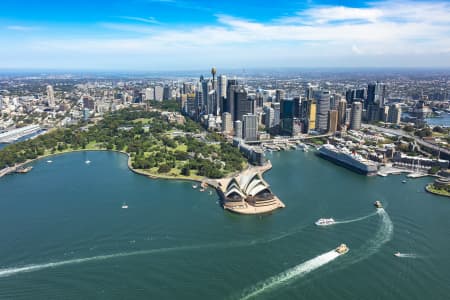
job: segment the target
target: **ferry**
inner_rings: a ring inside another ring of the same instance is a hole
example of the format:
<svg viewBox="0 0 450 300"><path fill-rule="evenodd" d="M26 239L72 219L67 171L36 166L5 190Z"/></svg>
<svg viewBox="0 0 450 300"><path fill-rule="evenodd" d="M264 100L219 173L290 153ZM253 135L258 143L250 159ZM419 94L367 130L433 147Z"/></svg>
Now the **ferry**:
<svg viewBox="0 0 450 300"><path fill-rule="evenodd" d="M395 254L394 252L394 256L399 257L401 256L401 253L400 252L396 252Z"/></svg>
<svg viewBox="0 0 450 300"><path fill-rule="evenodd" d="M335 249L335 250L338 254L342 255L348 252L349 250L349 249L346 244L342 244Z"/></svg>
<svg viewBox="0 0 450 300"><path fill-rule="evenodd" d="M377 208L383 208L383 207L380 201L379 202L378 200L374 202L374 206Z"/></svg>
<svg viewBox="0 0 450 300"><path fill-rule="evenodd" d="M320 226L327 226L332 225L336 223L334 219L332 218L322 218L315 222L315 225Z"/></svg>

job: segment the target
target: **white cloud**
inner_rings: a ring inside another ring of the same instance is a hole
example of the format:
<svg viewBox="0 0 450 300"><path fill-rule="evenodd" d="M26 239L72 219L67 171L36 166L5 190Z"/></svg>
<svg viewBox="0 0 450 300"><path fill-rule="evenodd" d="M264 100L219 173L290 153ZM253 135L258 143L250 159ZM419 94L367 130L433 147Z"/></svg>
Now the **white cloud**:
<svg viewBox="0 0 450 300"><path fill-rule="evenodd" d="M410 57L412 65L419 63L417 57L423 58L423 62L435 61L437 65L442 65L442 59L437 56L449 54L444 49L450 49L450 2L425 2L397 1L395 2L375 2L364 8L356 8L340 6L330 6L312 7L297 13L292 17L287 17L263 23L224 15L217 15L216 25L176 28L166 25L154 26L113 23L100 23L105 28L111 30L110 37L76 39L69 37L65 39L42 38L26 43L24 47L40 53L60 53L91 57L97 56L110 57L115 64L113 57L149 57L145 60L160 63L166 60L177 64L181 61L193 64L196 60L235 63L278 63L290 61L290 65L300 65L304 62L310 63L315 61L319 64L333 59L346 58L364 62L364 58L372 57L391 63L401 57L404 64ZM132 20L151 24L153 18L125 17ZM124 31L134 32L133 37L124 35ZM450 67L450 59L445 65Z"/></svg>
<svg viewBox="0 0 450 300"><path fill-rule="evenodd" d="M143 17L127 16L123 16L120 18L128 20L135 21L152 24L160 24L159 20L158 22L154 17L149 17L145 18Z"/></svg>
<svg viewBox="0 0 450 300"><path fill-rule="evenodd" d="M28 26L14 25L13 25L6 26L6 29L16 31L32 31L40 29L37 27Z"/></svg>

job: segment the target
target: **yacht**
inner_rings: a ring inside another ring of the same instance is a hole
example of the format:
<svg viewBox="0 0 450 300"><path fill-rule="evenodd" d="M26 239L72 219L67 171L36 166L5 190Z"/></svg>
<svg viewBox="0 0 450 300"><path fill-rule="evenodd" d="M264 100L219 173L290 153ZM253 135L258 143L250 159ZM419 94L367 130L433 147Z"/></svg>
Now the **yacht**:
<svg viewBox="0 0 450 300"><path fill-rule="evenodd" d="M383 208L383 207L380 201L375 201L374 204L375 207L378 208Z"/></svg>
<svg viewBox="0 0 450 300"><path fill-rule="evenodd" d="M349 250L349 248L345 245L347 244L342 244L335 249L335 250L338 254L342 255L348 252Z"/></svg>
<svg viewBox="0 0 450 300"><path fill-rule="evenodd" d="M320 226L327 226L332 225L336 223L334 219L332 218L322 218L315 222L315 225Z"/></svg>

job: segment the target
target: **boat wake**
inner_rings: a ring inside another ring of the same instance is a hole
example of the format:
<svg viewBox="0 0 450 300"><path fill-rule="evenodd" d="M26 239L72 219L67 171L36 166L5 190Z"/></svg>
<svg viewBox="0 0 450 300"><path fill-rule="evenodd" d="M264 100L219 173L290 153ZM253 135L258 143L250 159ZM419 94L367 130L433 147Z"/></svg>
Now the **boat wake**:
<svg viewBox="0 0 450 300"><path fill-rule="evenodd" d="M260 294L278 287L279 285L284 284L293 279L302 277L308 273L328 263L337 258L340 255L333 250L316 257L275 276L255 285L251 288L244 292L241 298L243 300L252 298ZM363 260L378 252L383 245L392 239L393 235L393 224L388 214L383 208L379 208L374 214L355 219L343 221L348 223L358 221L372 216L378 214L381 218L381 225L373 238L364 244L361 248L356 251L352 251L352 255L348 257L348 259L336 268L333 268L333 271L344 268L348 266Z"/></svg>
<svg viewBox="0 0 450 300"><path fill-rule="evenodd" d="M302 277L308 273L336 259L340 255L334 250L332 250L300 264L268 279L255 285L244 292L240 299L244 300L249 299L279 286L295 278Z"/></svg>
<svg viewBox="0 0 450 300"><path fill-rule="evenodd" d="M7 277L18 274L22 273L39 271L40 270L55 268L69 265L73 265L96 261L107 260L117 258L135 256L178 251L189 250L196 250L206 248L212 248L223 247L226 245L220 244L212 244L208 245L186 246L154 249L134 251L126 252L122 252L111 254L94 256L90 257L72 259L46 263L40 264L33 264L17 267L4 268L0 269L0 277Z"/></svg>
<svg viewBox="0 0 450 300"><path fill-rule="evenodd" d="M404 258L410 258L414 259L416 258L420 258L420 256L416 254L412 253L399 253L395 255L397 256L395 257Z"/></svg>
<svg viewBox="0 0 450 300"><path fill-rule="evenodd" d="M382 208L378 208L376 212L381 218L381 224L378 230L373 238L364 244L361 248L356 250L352 252L352 260L348 261L337 268L338 269L343 268L366 259L374 254L378 252L381 247L392 239L394 227L392 222L387 212Z"/></svg>
<svg viewBox="0 0 450 300"><path fill-rule="evenodd" d="M361 217L353 219L337 221L336 220L335 224L344 224L356 222L361 221L376 215L377 213L378 212L373 212L375 213L372 213L368 215Z"/></svg>

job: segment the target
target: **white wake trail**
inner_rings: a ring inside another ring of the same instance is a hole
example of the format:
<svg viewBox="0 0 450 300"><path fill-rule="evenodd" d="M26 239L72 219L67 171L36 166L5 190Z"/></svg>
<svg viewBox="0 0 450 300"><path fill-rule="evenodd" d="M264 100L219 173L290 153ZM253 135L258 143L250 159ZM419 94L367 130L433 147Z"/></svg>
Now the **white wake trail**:
<svg viewBox="0 0 450 300"><path fill-rule="evenodd" d="M353 219L347 220L340 220L342 221L337 220L335 224L344 224L356 222L361 221L376 215L377 213L378 212L373 212L375 213L372 213L368 215L361 217Z"/></svg>
<svg viewBox="0 0 450 300"><path fill-rule="evenodd" d="M241 299L244 300L252 298L258 295L274 288L290 280L295 278L302 277L308 273L336 259L340 255L334 250L330 250L332 251L327 252L305 262L287 270L262 282L257 284L244 293Z"/></svg>
<svg viewBox="0 0 450 300"><path fill-rule="evenodd" d="M416 254L412 253L400 253L396 255L397 257L402 258L420 258L420 256Z"/></svg>
<svg viewBox="0 0 450 300"><path fill-rule="evenodd" d="M0 269L0 277L8 277L17 274L28 272L32 272L47 269L60 267L62 266L79 264L88 262L106 260L116 258L150 254L167 252L187 250L192 250L206 248L212 248L220 246L219 244L213 244L209 245L186 246L178 247L164 248L145 250L126 252L121 252L112 254L73 259L59 261L40 264L32 264L19 267L15 267L5 268Z"/></svg>

